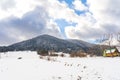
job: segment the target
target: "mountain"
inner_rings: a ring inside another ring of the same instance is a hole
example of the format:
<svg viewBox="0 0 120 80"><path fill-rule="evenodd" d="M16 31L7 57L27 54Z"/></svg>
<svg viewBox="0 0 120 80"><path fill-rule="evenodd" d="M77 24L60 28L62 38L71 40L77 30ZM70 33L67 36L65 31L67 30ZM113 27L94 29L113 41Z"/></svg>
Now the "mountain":
<svg viewBox="0 0 120 80"><path fill-rule="evenodd" d="M94 45L96 44L92 44L81 40L69 39L68 41L77 45L78 45L83 48L90 47L96 46Z"/></svg>
<svg viewBox="0 0 120 80"><path fill-rule="evenodd" d="M90 44L90 43L79 40L69 39L70 40L66 39L61 39L48 35L40 35L40 36L27 40L17 43L13 44L9 46L3 47L5 48L1 47L0 50L1 51L13 51L17 50L15 51L26 50L30 50L34 51L42 49L47 50L61 51L66 52L81 50L84 51L89 48L94 46L94 44Z"/></svg>

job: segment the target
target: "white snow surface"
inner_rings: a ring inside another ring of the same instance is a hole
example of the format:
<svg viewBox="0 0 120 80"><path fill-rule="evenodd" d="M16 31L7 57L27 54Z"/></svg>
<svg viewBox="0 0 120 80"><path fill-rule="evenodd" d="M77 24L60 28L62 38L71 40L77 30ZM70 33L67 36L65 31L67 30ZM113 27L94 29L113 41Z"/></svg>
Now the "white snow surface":
<svg viewBox="0 0 120 80"><path fill-rule="evenodd" d="M1 53L0 60L0 80L120 80L120 57L109 58L101 57L95 57L79 58L61 57L51 57L52 60L49 61L48 62L47 57L44 59L40 59L36 52L24 51L20 51L18 52L13 52ZM18 59L20 57L23 59Z"/></svg>

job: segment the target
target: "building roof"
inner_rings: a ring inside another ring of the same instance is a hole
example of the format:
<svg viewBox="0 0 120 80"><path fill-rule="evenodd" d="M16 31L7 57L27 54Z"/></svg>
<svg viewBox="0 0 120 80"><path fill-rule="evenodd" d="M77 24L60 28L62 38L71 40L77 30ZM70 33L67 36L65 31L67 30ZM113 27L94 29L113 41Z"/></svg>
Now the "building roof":
<svg viewBox="0 0 120 80"><path fill-rule="evenodd" d="M105 49L105 53L113 53L117 50L114 48L112 49Z"/></svg>
<svg viewBox="0 0 120 80"><path fill-rule="evenodd" d="M120 46L118 46L116 47L119 52L120 52Z"/></svg>

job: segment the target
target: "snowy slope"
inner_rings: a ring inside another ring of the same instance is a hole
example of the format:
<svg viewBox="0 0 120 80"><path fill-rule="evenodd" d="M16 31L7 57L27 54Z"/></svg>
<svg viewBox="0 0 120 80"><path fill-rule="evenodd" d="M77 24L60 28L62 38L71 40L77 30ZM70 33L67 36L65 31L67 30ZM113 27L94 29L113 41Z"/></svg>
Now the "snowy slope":
<svg viewBox="0 0 120 80"><path fill-rule="evenodd" d="M50 61L43 59L39 59L39 57L36 53L36 52L25 51L23 52L9 52L5 54L2 53L0 61L0 80L120 80L120 76L119 78L120 72L120 57L112 58L95 57L91 58L75 58L63 57L65 58L59 57L51 57L56 59L56 61ZM18 59L18 57L22 57L22 59Z"/></svg>

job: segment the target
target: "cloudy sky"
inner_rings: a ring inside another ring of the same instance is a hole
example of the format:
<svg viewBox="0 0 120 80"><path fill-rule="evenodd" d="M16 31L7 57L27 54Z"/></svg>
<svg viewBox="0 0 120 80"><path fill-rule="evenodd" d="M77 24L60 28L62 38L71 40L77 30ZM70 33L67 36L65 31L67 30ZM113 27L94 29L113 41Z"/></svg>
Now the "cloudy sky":
<svg viewBox="0 0 120 80"><path fill-rule="evenodd" d="M43 34L47 34L52 35L59 38L70 39L77 39L84 40L90 42L94 42L94 40L104 34L108 33L112 33L116 34L116 33L120 32L120 0L0 0L0 46L13 44L14 43L29 39Z"/></svg>

